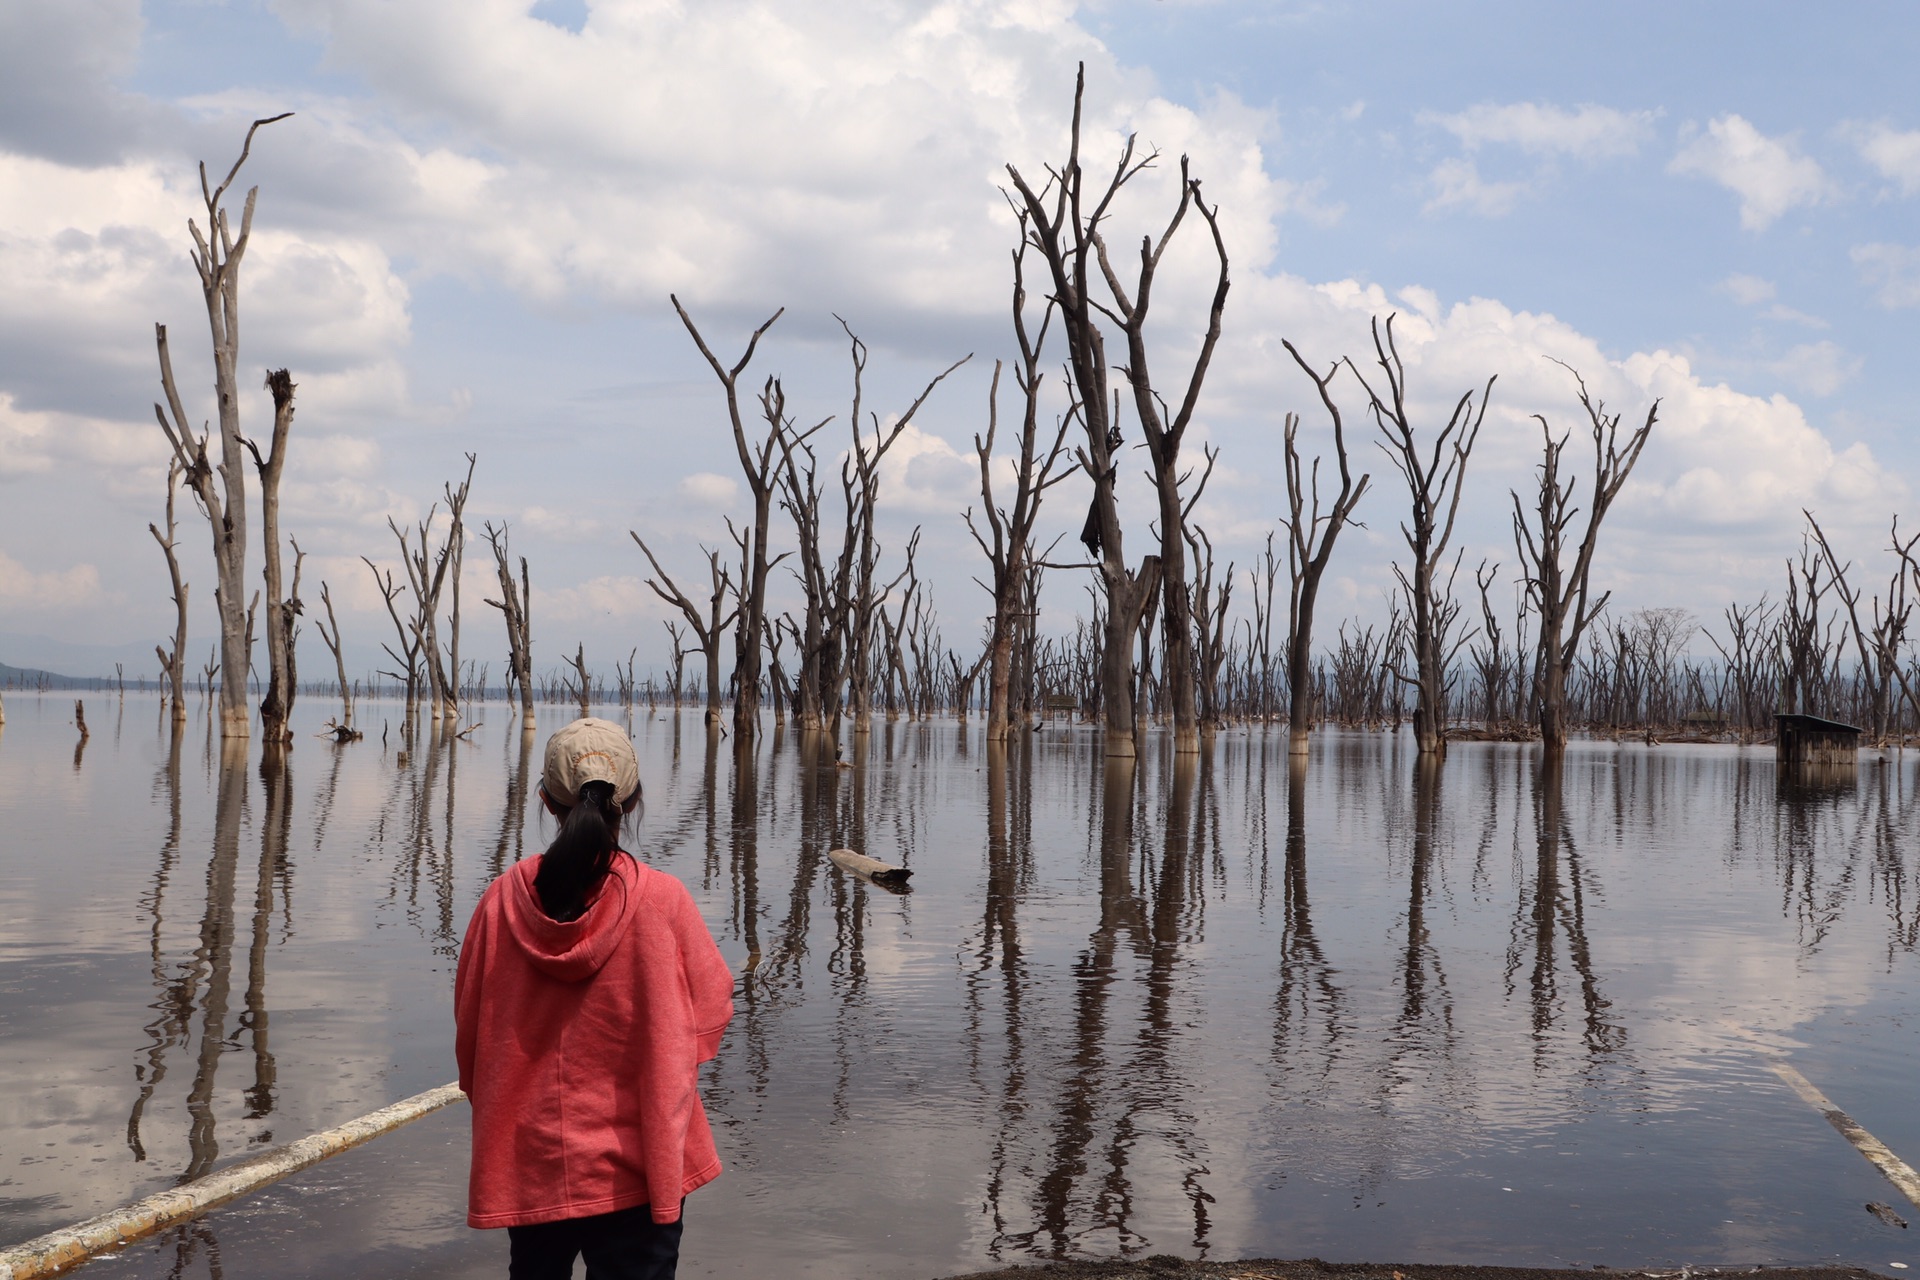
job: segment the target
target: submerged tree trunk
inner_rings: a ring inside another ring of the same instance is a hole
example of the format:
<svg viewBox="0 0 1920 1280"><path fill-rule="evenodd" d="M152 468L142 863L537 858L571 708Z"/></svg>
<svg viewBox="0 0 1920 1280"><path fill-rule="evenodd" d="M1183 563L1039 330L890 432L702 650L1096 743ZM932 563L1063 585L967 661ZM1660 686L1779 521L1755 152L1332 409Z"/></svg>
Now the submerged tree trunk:
<svg viewBox="0 0 1920 1280"><path fill-rule="evenodd" d="M784 313L782 307L753 332L739 361L729 369L715 357L677 296L670 296L674 308L723 387L736 452L753 501L752 527L739 529L734 536L742 548L743 566L739 607L734 632L734 728L737 739L748 740L758 733L761 644L769 623L765 609L767 576L774 561L768 554L771 503L776 486L776 455L784 425L784 396L778 380L769 378L760 398L769 430L757 445L748 442L739 402L738 378L751 361L759 340Z"/></svg>
<svg viewBox="0 0 1920 1280"><path fill-rule="evenodd" d="M321 598L326 620L317 624L323 641L327 646L336 663L336 672L342 705L342 717L337 723L337 735L345 740L355 736L353 691L346 672L340 633L327 582L322 581Z"/></svg>
<svg viewBox="0 0 1920 1280"><path fill-rule="evenodd" d="M516 585L511 569L507 526L503 522L497 529L489 521L483 528L494 556L501 593L501 599L483 598L486 604L501 610L508 633L510 680L518 686L523 731L532 731L536 726L530 632L530 584L526 557L520 558L520 582Z"/></svg>
<svg viewBox="0 0 1920 1280"><path fill-rule="evenodd" d="M1589 578L1601 523L1637 460L1656 421L1659 401L1650 406L1644 423L1632 433L1623 448L1618 442L1619 414L1605 415L1603 402L1591 398L1582 379L1575 373L1581 405L1588 415L1594 449L1594 470L1587 520L1572 566L1562 565L1569 526L1577 510L1571 506L1573 481L1560 479L1560 460L1566 437L1555 440L1544 417L1536 415L1544 434L1544 453L1539 475L1533 519L1530 523L1516 493L1512 494L1514 539L1529 596L1540 618L1534 692L1543 750L1555 758L1564 750L1568 732L1565 703L1566 680L1587 627L1605 606L1610 592L1590 600Z"/></svg>
<svg viewBox="0 0 1920 1280"><path fill-rule="evenodd" d="M165 325L156 325L156 343L166 408L155 403L155 415L210 524L216 573L215 602L220 625L220 731L223 739L244 739L251 735L246 700L251 660L245 570L247 511L244 447L239 418L238 365L240 267L247 248L258 188L248 190L237 237L232 234L222 199L248 157L254 133L263 125L288 117L284 114L252 122L240 156L218 187L210 187L203 162L199 170L208 223L205 233L191 219L188 226L196 247L191 255L201 282L212 344L220 441L219 486L215 485L216 467L208 461L208 437L194 435L174 377Z"/></svg>
<svg viewBox="0 0 1920 1280"><path fill-rule="evenodd" d="M1282 520L1289 532L1290 603L1287 644L1289 691L1289 755L1303 757L1309 754L1314 692L1311 677L1311 637L1318 589L1338 537L1367 488L1371 475L1363 473L1357 482L1352 480L1340 409L1327 388L1339 367L1337 363L1322 378L1288 341L1282 344L1314 384L1332 423L1341 487L1326 516L1321 513L1318 483L1319 457L1314 458L1310 475L1304 475L1297 445L1298 417L1288 413L1284 425L1284 455L1289 512ZM1271 577L1267 607L1271 610Z"/></svg>
<svg viewBox="0 0 1920 1280"><path fill-rule="evenodd" d="M163 551L167 563L176 612L175 634L171 652L156 645L164 676L168 683L172 723L183 724L187 718L184 697L186 679L184 650L188 619L188 585L183 578L175 549L176 537L175 505L176 483L182 469L178 458L170 459L167 478L166 531L163 537L157 526L150 524L149 529Z"/></svg>
<svg viewBox="0 0 1920 1280"><path fill-rule="evenodd" d="M1021 210L1023 239L1045 258L1066 338L1075 399L1072 411L1086 431L1086 446L1075 455L1094 485L1093 498L1081 537L1096 562L1106 599L1101 685L1107 755L1134 756L1138 728L1132 642L1166 573L1169 579L1167 629L1177 751L1197 750L1196 708L1193 700L1192 635L1186 604L1184 529L1192 499L1182 499L1179 449L1217 340L1228 285L1227 258L1213 211L1206 206L1182 159L1180 202L1158 241L1142 239L1138 274L1130 297L1110 263L1100 227L1122 186L1157 159L1157 153L1136 157L1134 137L1128 137L1113 173L1102 188L1086 189L1080 158L1084 65L1077 76L1068 157L1049 169L1049 181L1036 191L1013 164L1006 166ZM1212 230L1218 268L1208 323L1180 405L1167 417L1150 377L1144 333L1155 275L1161 256L1189 208L1197 208ZM1100 315L1113 319L1126 335L1128 364L1123 369L1150 451L1160 515L1161 554L1146 559L1137 573L1127 570L1114 489L1122 437L1111 392ZM1091 292L1096 274L1104 281L1111 304L1095 302Z"/></svg>
<svg viewBox="0 0 1920 1280"><path fill-rule="evenodd" d="M1443 755L1445 750L1447 671L1452 655L1450 632L1459 612L1451 593L1452 574L1442 583L1441 573L1456 518L1468 459L1483 421L1495 379L1490 377L1477 399L1472 389L1462 395L1430 446L1430 456L1423 454L1408 416L1405 367L1397 351L1391 314L1383 326L1377 319L1372 326L1376 360L1384 376L1388 394L1383 398L1348 359L1348 368L1360 379L1387 453L1408 486L1410 519L1400 527L1413 560L1410 573L1396 564L1394 571L1411 613L1415 674L1390 667L1394 678L1418 691L1413 724L1420 755Z"/></svg>
<svg viewBox="0 0 1920 1280"><path fill-rule="evenodd" d="M246 443L254 458L260 477L263 555L267 613L266 626L269 661L269 683L260 708L263 738L269 743L282 744L290 739L289 720L298 688L294 649L295 619L302 611L298 588L302 556L295 542L295 565L291 589L285 589L280 551L279 491L292 419L295 386L286 368L267 373L266 383L275 408L270 448L264 457L251 440Z"/></svg>

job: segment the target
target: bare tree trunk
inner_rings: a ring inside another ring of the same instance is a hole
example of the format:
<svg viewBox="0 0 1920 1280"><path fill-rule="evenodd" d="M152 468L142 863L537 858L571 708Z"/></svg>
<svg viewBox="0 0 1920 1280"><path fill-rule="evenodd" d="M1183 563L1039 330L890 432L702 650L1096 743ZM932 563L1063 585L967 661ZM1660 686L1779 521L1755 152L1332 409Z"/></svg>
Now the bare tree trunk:
<svg viewBox="0 0 1920 1280"><path fill-rule="evenodd" d="M630 535L646 556L658 577L645 579L646 585L665 602L679 608L688 621L700 643L699 647L705 658L706 676L706 723L711 730L723 725L723 688L720 677L720 641L725 629L736 620L741 606L729 572L720 566L719 551L702 548L708 556L712 589L707 603L708 613L703 617L700 607L679 588L636 532L630 530ZM729 594L736 597L734 610L724 611Z"/></svg>
<svg viewBox="0 0 1920 1280"><path fill-rule="evenodd" d="M1327 514L1322 517L1317 479L1320 458L1314 458L1310 474L1304 476L1297 444L1298 416L1288 413L1284 425L1284 454L1289 513L1282 522L1288 528L1290 591L1287 643L1289 694L1289 756L1306 756L1309 752L1314 692L1310 675L1312 624L1318 589L1337 539L1366 490L1371 474L1363 474L1356 483L1351 476L1341 414L1328 389L1338 363L1322 378L1289 342L1282 340L1286 349L1314 385L1333 425L1335 449L1340 475L1340 490ZM1271 578L1267 608L1271 610Z"/></svg>
<svg viewBox="0 0 1920 1280"><path fill-rule="evenodd" d="M285 590L280 552L279 491L286 455L286 445L294 412L294 384L286 368L267 373L266 386L272 396L275 411L270 446L264 458L253 441L245 442L255 461L260 480L263 556L267 611L266 620L270 680L260 710L263 736L268 743L280 744L290 740L289 720L297 691L294 645L296 617L303 611L298 591L300 554L295 544L296 564L291 590Z"/></svg>
<svg viewBox="0 0 1920 1280"><path fill-rule="evenodd" d="M1544 417L1534 415L1543 428L1544 446L1533 524L1528 523L1517 493L1512 494L1514 537L1529 595L1541 617L1535 678L1540 731L1544 752L1558 757L1567 742L1566 677L1586 628L1607 604L1608 592L1590 601L1589 577L1601 522L1641 453L1657 416L1659 401L1650 406L1643 424L1633 432L1623 449L1616 441L1620 415L1606 416L1604 402L1592 399L1577 371L1580 403L1588 415L1594 447L1595 469L1587 521L1572 568L1563 571L1562 561L1568 528L1576 510L1570 506L1574 483L1560 481L1559 462L1566 437L1555 440Z"/></svg>
<svg viewBox="0 0 1920 1280"><path fill-rule="evenodd" d="M816 451L807 441L832 419L795 432L775 408L768 405L769 421L779 421L783 504L794 519L799 566L796 571L807 600L801 647L798 715L801 731L823 731L837 741L840 713L850 705L858 733L870 722L869 672L876 610L898 580L884 588L875 587L875 576L880 548L873 529L879 500L879 464L941 382L966 360L957 361L931 380L907 409L883 429L876 419L871 440L862 434L863 380L868 348L842 321L850 343L854 377L851 448L841 468L840 484L843 500L842 546L831 562L825 555Z"/></svg>
<svg viewBox="0 0 1920 1280"><path fill-rule="evenodd" d="M326 617L325 622L317 624L322 638L335 660L337 677L342 704L342 716L336 727L336 735L342 742L359 736L354 727L354 704L352 690L347 677L340 634L327 583L322 581L321 598Z"/></svg>
<svg viewBox="0 0 1920 1280"><path fill-rule="evenodd" d="M526 557L520 559L520 582L516 585L511 570L507 527L503 522L497 529L489 522L483 527L494 555L501 594L500 600L485 598L486 603L502 611L508 635L511 678L518 685L523 731L532 731L536 726L531 650L530 619L530 584Z"/></svg>
<svg viewBox="0 0 1920 1280"><path fill-rule="evenodd" d="M1147 442L1158 501L1162 590L1163 662L1173 714L1176 753L1199 750L1194 621L1190 611L1186 564L1186 524L1211 471L1215 454L1209 454L1200 482L1191 497L1183 498L1179 454L1219 337L1229 285L1228 258L1217 221L1217 208L1209 208L1201 197L1199 180L1190 177L1187 156L1180 159L1182 190L1180 202L1156 244L1149 236L1141 239L1139 269L1130 300L1109 262L1105 242L1095 231L1094 240L1102 270L1123 321L1129 361L1122 371L1133 392L1135 410ZM1198 210L1212 234L1218 270L1206 328L1180 403L1170 417L1163 416L1167 406L1152 384L1145 333L1152 290L1160 260L1190 205Z"/></svg>
<svg viewBox="0 0 1920 1280"><path fill-rule="evenodd" d="M1026 580L1030 568L1032 532L1045 490L1068 478L1071 470L1054 474L1072 418L1064 415L1043 460L1038 458L1039 428L1040 358L1054 309L1050 301L1044 310L1037 333L1029 331L1025 311L1024 257L1028 246L1025 211L1015 210L1023 233L1014 255L1013 324L1022 355L1014 377L1024 399L1013 505L1010 511L995 505L991 479L991 458L997 426L997 395L1002 364L996 360L989 400L989 426L984 440L975 434L984 517L992 537L990 546L973 522L971 509L966 514L967 527L992 564L993 617L986 648L989 674L987 717L987 740L1003 741L1009 736L1009 708L1014 649L1021 628Z"/></svg>
<svg viewBox="0 0 1920 1280"><path fill-rule="evenodd" d="M213 350L221 458L217 470L222 483L216 490L206 435L194 436L173 375L165 325L156 325L156 342L166 409L155 403L155 414L210 524L216 572L215 600L221 628L220 726L222 739L250 737L246 679L251 663L245 601L246 489L237 376L239 332L238 300L240 268L249 240L258 188L247 191L238 237L232 236L222 199L248 157L253 136L260 126L288 117L284 114L252 122L238 159L218 187L209 187L204 162L198 167L209 226L204 234L191 219L188 227L196 245L192 257L202 285Z"/></svg>
<svg viewBox="0 0 1920 1280"><path fill-rule="evenodd" d="M1490 377L1475 409L1475 392L1464 393L1432 443L1431 457L1423 457L1407 414L1405 369L1397 351L1391 314L1383 327L1376 318L1373 327L1376 360L1386 378L1387 396L1383 399L1349 359L1345 363L1361 381L1388 454L1408 486L1412 512L1401 530L1413 558L1411 577L1396 564L1394 571L1410 607L1416 675L1410 677L1395 667L1394 678L1417 689L1418 697L1414 715L1415 736L1421 755L1445 755L1447 669L1451 656L1448 632L1459 611L1451 596L1451 574L1444 585L1438 579L1457 514L1467 461L1485 414L1495 378Z"/></svg>
<svg viewBox="0 0 1920 1280"><path fill-rule="evenodd" d="M1828 565L1834 589L1845 605L1858 656L1860 676L1866 694L1869 737L1876 745L1884 745L1888 731L1889 692L1898 665L1912 606L1907 602L1905 566L1911 561L1911 549L1920 536L1903 543L1898 537L1896 517L1892 534L1893 548L1902 561L1889 584L1884 613L1879 596L1873 598L1873 627L1863 626L1858 607L1860 593L1846 578L1852 563L1841 565L1820 525L1807 509L1802 512Z"/></svg>
<svg viewBox="0 0 1920 1280"><path fill-rule="evenodd" d="M1131 758L1136 752L1135 684L1131 659L1134 635L1160 577L1159 557L1149 557L1137 573L1127 570L1114 490L1121 435L1109 390L1109 368L1089 286L1094 272L1103 267L1098 228L1120 188L1155 158L1134 159L1134 141L1130 138L1110 180L1088 208L1079 156L1084 65L1077 76L1069 154L1041 190L1035 190L1012 164L1006 167L1026 214L1025 240L1040 251L1047 264L1067 343L1078 417L1086 433L1086 448L1076 450L1077 461L1093 482L1094 493L1082 538L1096 562L1106 598L1100 681L1106 755ZM1191 197L1191 189L1183 184L1182 209Z"/></svg>
<svg viewBox="0 0 1920 1280"><path fill-rule="evenodd" d="M390 570L383 573L371 560L363 556L362 560L373 574L397 633L398 651L391 645L383 643L383 650L401 667L401 671L384 673L404 684L403 736L410 741L417 711L419 656L421 632L400 617L397 607L397 600L401 589L394 581ZM402 533L401 538L403 560L408 558L407 540Z"/></svg>
<svg viewBox="0 0 1920 1280"><path fill-rule="evenodd" d="M468 453L469 470L457 488L449 481L445 487L445 497L449 507L451 522L445 554L448 560L447 573L451 586L448 652L452 683L446 691L446 701L441 710L442 718L450 725L458 724L460 716L459 699L461 671L459 638L461 618L460 599L465 540L464 525L464 507L469 495L472 475L477 462L477 454Z"/></svg>
<svg viewBox="0 0 1920 1280"><path fill-rule="evenodd" d="M1196 525L1188 529L1189 547L1194 556L1195 573L1191 593L1191 614L1197 625L1195 656L1200 732L1204 740L1221 727L1224 719L1220 696L1220 673L1229 649L1227 619L1230 604L1234 565L1229 561L1216 596L1214 589L1214 558L1211 543L1203 528Z"/></svg>
<svg viewBox="0 0 1920 1280"><path fill-rule="evenodd" d="M578 683L577 692L580 718L587 718L591 713L591 679L584 663L584 652L583 645L577 645L576 655L569 661L577 673Z"/></svg>
<svg viewBox="0 0 1920 1280"><path fill-rule="evenodd" d="M187 716L184 700L185 684L185 646L188 617L188 585L183 579L175 549L176 535L175 505L176 483L183 467L177 458L169 459L167 480L166 531L164 538L155 524L148 527L162 549L166 559L176 612L176 628L171 652L156 645L156 651L169 686L171 703L171 719L176 724L185 723Z"/></svg>
<svg viewBox="0 0 1920 1280"><path fill-rule="evenodd" d="M733 717L737 741L750 741L758 732L761 637L767 629L765 602L767 575L774 562L768 555L770 509L776 485L776 452L783 429L784 396L777 379L768 379L761 395L768 424L768 435L755 446L748 443L740 410L737 381L750 362L760 339L785 311L783 307L753 332L739 361L729 369L715 357L676 296L669 295L676 311L723 386L736 450L755 507L751 531L738 533L747 561L735 631L735 700Z"/></svg>

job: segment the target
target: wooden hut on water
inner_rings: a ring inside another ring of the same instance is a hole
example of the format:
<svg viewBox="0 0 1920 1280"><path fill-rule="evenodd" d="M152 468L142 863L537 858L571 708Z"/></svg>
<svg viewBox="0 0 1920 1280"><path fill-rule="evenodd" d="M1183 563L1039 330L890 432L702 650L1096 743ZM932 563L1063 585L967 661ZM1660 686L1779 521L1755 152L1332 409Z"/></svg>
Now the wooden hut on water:
<svg viewBox="0 0 1920 1280"><path fill-rule="evenodd" d="M1850 769L1857 766L1861 730L1857 727L1805 714L1777 714L1776 718L1776 763L1783 766L1827 768L1842 766Z"/></svg>

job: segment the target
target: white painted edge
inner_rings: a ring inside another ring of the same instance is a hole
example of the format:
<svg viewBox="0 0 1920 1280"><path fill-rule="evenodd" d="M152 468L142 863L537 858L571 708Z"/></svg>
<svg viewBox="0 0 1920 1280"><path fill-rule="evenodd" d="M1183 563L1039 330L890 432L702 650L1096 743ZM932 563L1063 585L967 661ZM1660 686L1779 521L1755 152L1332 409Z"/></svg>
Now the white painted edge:
<svg viewBox="0 0 1920 1280"><path fill-rule="evenodd" d="M456 1084L448 1084L414 1096L345 1123L248 1158L189 1183L153 1195L132 1204L0 1251L0 1280L34 1280L64 1272L96 1255L205 1214L210 1210L466 1098Z"/></svg>
<svg viewBox="0 0 1920 1280"><path fill-rule="evenodd" d="M1816 1110L1896 1187L1916 1208L1920 1208L1920 1175L1830 1100L1800 1072L1783 1059L1767 1057L1768 1065L1805 1101Z"/></svg>

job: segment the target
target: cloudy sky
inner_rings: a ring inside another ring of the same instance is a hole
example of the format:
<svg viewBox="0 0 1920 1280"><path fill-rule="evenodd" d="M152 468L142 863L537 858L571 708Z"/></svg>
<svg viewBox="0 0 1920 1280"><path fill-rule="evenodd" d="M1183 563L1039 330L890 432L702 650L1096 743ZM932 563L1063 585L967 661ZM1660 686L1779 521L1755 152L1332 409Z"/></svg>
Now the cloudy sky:
<svg viewBox="0 0 1920 1280"><path fill-rule="evenodd" d="M1222 451L1199 516L1223 556L1246 566L1280 512L1279 424L1297 409L1309 449L1328 447L1327 427L1281 338L1320 362L1365 354L1369 319L1396 311L1418 412L1431 425L1463 390L1499 376L1467 484L1465 559L1514 563L1506 509L1539 452L1536 415L1577 427L1568 363L1630 420L1660 399L1660 426L1610 524L1597 572L1623 609L1678 605L1710 622L1727 600L1774 592L1806 506L1879 577L1889 520L1910 507L1920 466L1906 391L1920 299L1920 112L1908 88L1920 23L1901 5L1857 5L1843 24L1790 4L1557 6L1009 0L816 6L658 0L27 0L0 11L0 662L73 670L146 669L171 623L162 560L146 530L164 499L152 324L167 322L191 415L212 415L204 311L187 253L200 159L223 171L253 117L296 111L260 135L244 178L262 189L241 291L249 429L266 431L262 370L286 365L300 385L284 522L308 553L304 596L329 582L360 670L387 626L361 555L394 560L386 519L419 520L470 451L478 455L470 516L506 522L533 568L538 665L584 641L591 659L660 661L667 647L631 528L689 579L744 503L717 385L669 308L675 291L730 360L755 324L786 307L747 376L782 375L796 416L845 441L849 365L836 313L872 345L867 404L886 417L952 359L974 357L936 393L889 463L883 528L891 556L922 526L922 560L950 645L971 652L985 600L960 512L978 500L970 437L984 426L993 361L1011 354L1005 164L1035 173L1062 151L1075 63L1088 65L1088 154L1110 160L1130 130L1167 160L1131 190L1112 227L1122 243L1164 220L1183 152L1218 209L1234 268L1224 337L1193 432ZM1404 497L1369 443L1374 484L1323 609L1379 616ZM1197 342L1209 255L1193 224L1170 252L1153 337L1168 379ZM188 506L181 519L199 653L212 641L206 523ZM1088 486L1073 479L1041 518L1046 537L1078 530ZM1131 558L1147 550L1145 484L1134 474L1123 500ZM497 620L470 602L468 651L497 659ZM1067 624L1083 583L1060 572L1048 625ZM326 657L309 630L303 667L317 674ZM469 602L491 570L469 556Z"/></svg>

